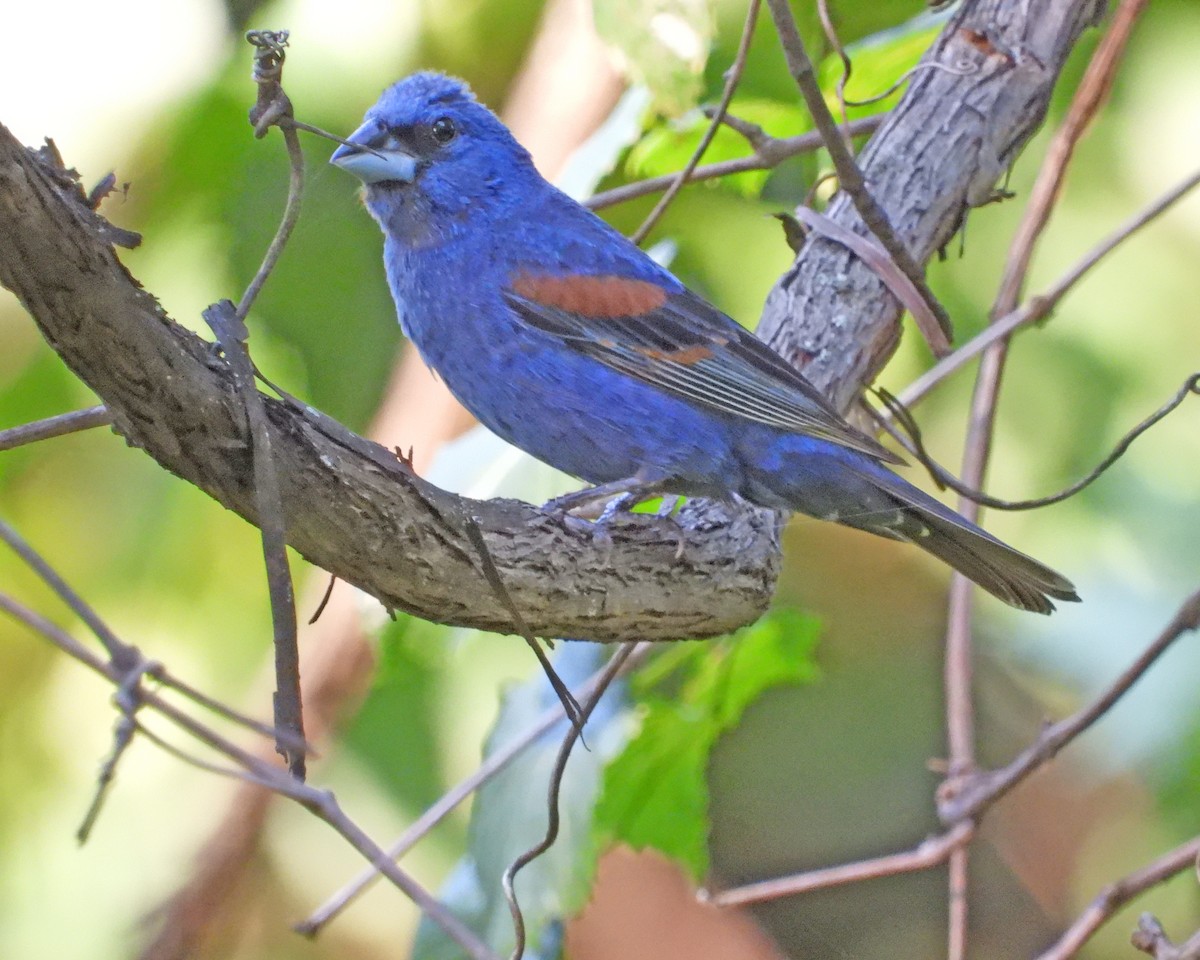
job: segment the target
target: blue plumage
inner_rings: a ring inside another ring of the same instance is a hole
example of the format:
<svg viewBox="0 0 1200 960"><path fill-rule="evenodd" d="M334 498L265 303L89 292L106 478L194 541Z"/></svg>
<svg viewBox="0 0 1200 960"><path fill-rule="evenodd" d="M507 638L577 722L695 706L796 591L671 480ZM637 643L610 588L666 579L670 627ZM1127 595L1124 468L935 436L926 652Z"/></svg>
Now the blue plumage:
<svg viewBox="0 0 1200 960"><path fill-rule="evenodd" d="M850 427L815 388L766 345L695 294L613 229L542 179L529 156L498 119L453 78L421 72L389 87L333 161L364 181L366 207L384 230L386 272L404 332L460 401L494 432L540 459L587 481L644 496L656 491L723 497L736 494L761 505L795 510L922 546L1010 604L1044 613L1054 609L1050 599L1078 600L1070 581L988 535L884 467L898 459L872 439Z"/></svg>

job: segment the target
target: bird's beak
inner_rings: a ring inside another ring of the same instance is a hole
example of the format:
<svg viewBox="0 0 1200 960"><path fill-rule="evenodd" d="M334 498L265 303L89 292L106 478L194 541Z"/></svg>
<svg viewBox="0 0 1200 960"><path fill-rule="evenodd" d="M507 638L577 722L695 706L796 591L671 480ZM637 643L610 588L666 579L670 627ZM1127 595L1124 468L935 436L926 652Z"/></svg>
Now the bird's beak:
<svg viewBox="0 0 1200 960"><path fill-rule="evenodd" d="M352 134L348 143L338 147L330 158L330 163L341 168L368 185L388 181L413 182L417 171L417 159L407 152L385 143L378 125L369 121Z"/></svg>

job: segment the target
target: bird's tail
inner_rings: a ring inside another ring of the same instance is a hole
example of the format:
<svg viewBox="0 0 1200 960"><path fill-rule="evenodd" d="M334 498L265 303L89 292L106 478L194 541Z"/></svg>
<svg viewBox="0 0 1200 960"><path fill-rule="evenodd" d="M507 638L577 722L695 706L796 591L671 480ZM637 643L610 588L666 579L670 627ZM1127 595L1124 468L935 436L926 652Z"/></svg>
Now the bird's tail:
<svg viewBox="0 0 1200 960"><path fill-rule="evenodd" d="M889 472L889 478L897 482L881 485L882 491L897 502L901 510L889 517L868 514L860 518L842 517L840 522L892 538L911 542L937 557L998 598L1017 608L1047 614L1056 609L1050 599L1076 602L1080 599L1070 581L1049 567L1005 544Z"/></svg>

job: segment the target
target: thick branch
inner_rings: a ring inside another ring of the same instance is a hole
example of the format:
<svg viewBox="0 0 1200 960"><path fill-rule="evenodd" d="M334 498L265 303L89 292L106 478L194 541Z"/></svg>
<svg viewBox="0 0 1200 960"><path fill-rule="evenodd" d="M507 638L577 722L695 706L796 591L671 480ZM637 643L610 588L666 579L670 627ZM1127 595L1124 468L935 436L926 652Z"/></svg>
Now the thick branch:
<svg viewBox="0 0 1200 960"><path fill-rule="evenodd" d="M272 450L278 461L289 543L311 561L367 591L388 605L429 619L512 632L511 618L487 585L476 550L464 532L465 510L475 517L510 594L535 633L606 640L638 636L654 639L712 635L738 627L761 614L773 584L777 555L768 516L729 513L711 529L687 531L679 560L675 560L679 531L666 524L615 529L610 552L589 535L522 503L464 501L423 483L391 454L277 401L266 400ZM53 347L111 409L117 431L169 469L254 523L253 474L244 414L228 369L207 344L166 317L153 298L139 288L73 202L72 194L5 131L0 130L0 234L9 239L0 258L0 281L19 296Z"/></svg>
<svg viewBox="0 0 1200 960"><path fill-rule="evenodd" d="M633 637L656 640L716 635L755 620L769 601L778 567L777 521L768 513L709 503L689 503L679 526L634 519L615 527L611 544L594 543L588 532L516 501L469 502L429 487L383 450L283 403L268 400L272 452L278 457L289 543L307 558L393 607L433 620L513 633L512 618L486 582L477 552L465 532L466 511L473 515L513 601L535 634L611 641ZM255 509L244 415L225 366L202 341L171 321L123 269L95 222L60 175L47 171L0 126L0 282L17 293L53 347L111 409L116 430L167 468L254 523ZM988 0L971 5L950 24L930 56L955 61L971 55L981 68L973 75L923 72L862 156L867 183L901 238L921 263L952 235L970 203L979 202L1043 117L1052 83L1070 46L1097 9L1097 0L1030 0L1030 32L1018 60L980 50L979 35L1018 49L1015 22L1023 3ZM813 239L768 300L763 330L844 408L895 346L898 308L877 277L838 244ZM837 201L830 215L862 230L845 202Z"/></svg>
<svg viewBox="0 0 1200 960"><path fill-rule="evenodd" d="M865 148L859 161L872 196L883 207L897 236L922 265L951 238L971 208L990 201L995 185L1042 122L1054 83L1077 37L1102 14L1105 0L977 0L963 4L922 60L954 68L916 71L904 97ZM843 246L813 234L768 298L759 333L845 409L888 359L898 342L901 308L878 275ZM844 193L832 202L827 215L865 237L869 233Z"/></svg>

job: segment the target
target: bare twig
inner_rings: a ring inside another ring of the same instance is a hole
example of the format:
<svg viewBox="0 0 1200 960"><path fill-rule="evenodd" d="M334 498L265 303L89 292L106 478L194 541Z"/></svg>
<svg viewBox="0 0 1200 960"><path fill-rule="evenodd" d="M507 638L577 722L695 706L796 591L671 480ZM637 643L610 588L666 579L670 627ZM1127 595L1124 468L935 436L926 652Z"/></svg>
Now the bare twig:
<svg viewBox="0 0 1200 960"><path fill-rule="evenodd" d="M1043 164L1014 242L990 317L993 322L1016 309L1035 245L1047 222L1076 143L1090 124L1110 86L1129 28L1120 14L1094 55L1062 127L1057 131ZM972 611L975 592L969 580L956 572L951 581L946 642L945 679L947 724L950 764L940 796L957 796L965 779L974 772L974 717L971 699L972 673ZM990 454L999 392L1007 355L1008 339L993 342L982 357L973 393L961 477L969 488L982 490ZM966 954L967 918L967 852L964 847L951 858L949 890L949 960L963 960ZM974 501L961 496L957 508L969 520L978 520L979 506ZM1146 0L1123 0L1122 11L1140 9Z"/></svg>
<svg viewBox="0 0 1200 960"><path fill-rule="evenodd" d="M276 675L275 725L303 741L304 733L300 680L295 598L286 546L286 527L277 468L270 444L270 432L262 399L255 383L253 365L247 348L248 331L244 322L252 305L279 260L298 219L303 188L304 164L297 131L287 125L280 127L289 157L289 187L283 217L261 264L235 310L227 300L203 312L230 364L238 392L242 399L252 440L255 497L268 582L273 627ZM254 78L258 88L258 100L250 115L257 137L262 138L272 125L292 116L292 106L280 84L288 32L251 31L246 38L255 48ZM306 771L305 753L279 740L276 749L286 758L291 775L303 781Z"/></svg>
<svg viewBox="0 0 1200 960"><path fill-rule="evenodd" d="M757 128L762 137L750 143L755 152L748 156L697 167L687 179L688 184L741 173L774 168L786 159L820 149L824 145L820 132L814 131L787 138L770 137ZM597 194L584 203L589 209L598 210L667 189L675 182L680 174L672 173L634 182ZM886 113L852 121L847 129L852 136L867 135L875 131L885 118ZM737 121L727 115L724 122L745 136L745 130L736 125Z"/></svg>
<svg viewBox="0 0 1200 960"><path fill-rule="evenodd" d="M1147 207L1127 220L1092 249L1046 292L1031 298L1023 304L989 325L975 337L935 364L900 393L898 400L903 406L912 407L944 379L996 342L1009 336L1019 329L1039 322L1049 316L1069 291L1094 267L1125 240L1163 213L1200 184L1200 170L1186 178Z"/></svg>
<svg viewBox="0 0 1200 960"><path fill-rule="evenodd" d="M1067 960L1075 955L1103 924L1115 914L1118 909L1144 892L1194 865L1200 855L1200 836L1161 856L1146 866L1105 887L1055 944L1041 955L1037 960Z"/></svg>
<svg viewBox="0 0 1200 960"><path fill-rule="evenodd" d="M480 530L478 520L464 509L463 522L466 535L477 551L485 577L494 594L510 613L518 633L525 641L535 655L547 679L563 707L572 724L579 730L582 726L582 715L580 706L551 663L537 637L533 634L506 587Z"/></svg>
<svg viewBox="0 0 1200 960"><path fill-rule="evenodd" d="M300 684L295 600L286 548L286 529L278 473L271 449L270 433L262 398L255 383L253 366L246 344L248 329L230 301L226 300L208 307L202 315L214 332L230 367L251 435L256 510L258 515L272 617L276 682L274 716L276 728L288 731L300 740L304 739ZM286 758L292 775L303 781L305 774L305 753L279 741L276 749Z"/></svg>
<svg viewBox="0 0 1200 960"><path fill-rule="evenodd" d="M1073 715L1045 729L1031 745L1009 764L1000 770L974 773L961 782L956 792L939 797L939 815L944 823L949 824L976 817L1052 758L1108 711L1184 632L1200 629L1200 589L1185 600L1171 620L1138 658L1093 702Z"/></svg>
<svg viewBox="0 0 1200 960"><path fill-rule="evenodd" d="M1184 943L1178 945L1172 942L1159 921L1150 913L1143 913L1139 919L1138 925L1131 937L1131 942L1134 947L1158 960L1200 960L1200 932L1195 933Z"/></svg>
<svg viewBox="0 0 1200 960"><path fill-rule="evenodd" d="M900 405L898 400L882 389L875 391L891 415L903 428L907 436L894 429L891 423L868 405L864 405L883 427L921 463L937 483L982 506L1009 511L1019 511L1039 508L1064 501L1087 487L1107 471L1129 448L1136 439L1179 407L1188 396L1200 394L1200 372L1188 377L1170 400L1126 433L1121 438L1095 468L1077 481L1057 492L1043 497L1019 500L1005 500L970 487L933 460L924 445L919 427L908 411Z"/></svg>
<svg viewBox="0 0 1200 960"><path fill-rule="evenodd" d="M33 547L13 528L0 519L0 540L6 543L81 620L96 637L104 648L115 670L123 676L137 667L143 658L137 648L121 641L92 607L83 600Z"/></svg>
<svg viewBox="0 0 1200 960"><path fill-rule="evenodd" d="M931 310L918 289L882 247L871 238L863 237L828 217L806 206L799 206L794 211L796 218L822 236L842 244L852 251L875 271L898 301L911 313L920 331L936 356L946 356L950 351L950 345L942 335L938 319Z"/></svg>
<svg viewBox="0 0 1200 960"><path fill-rule="evenodd" d="M330 792L316 789L298 780L279 767L261 760L153 692L143 690L140 695L143 706L152 709L200 742L243 768L252 779L273 791L297 802L329 825L426 913L474 960L497 960L496 955L471 931L408 874L391 861L387 856L341 808ZM45 618L4 594L0 594L0 609L22 622L66 653L117 685L125 681L127 674L93 654L72 637Z"/></svg>
<svg viewBox="0 0 1200 960"><path fill-rule="evenodd" d="M561 700L559 705L548 709L527 729L509 743L488 756L475 771L448 791L405 830L388 848L388 856L398 860L464 800L503 770L519 755L566 716ZM307 936L316 936L326 924L338 915L380 875L369 867L334 894L305 920L294 927L297 931ZM626 673L642 662L653 649L653 644L640 642L622 666ZM575 695L577 701L589 697L600 683L609 665L606 664L584 683Z"/></svg>
<svg viewBox="0 0 1200 960"><path fill-rule="evenodd" d="M1020 226L1014 238L997 298L997 304L1007 304L1004 314L1012 310L1019 301L1034 250L1060 194L1066 171L1076 147L1109 93L1134 23L1145 7L1148 0L1121 0L1110 25L1094 52L1064 120L1051 142L1034 186Z"/></svg>
<svg viewBox="0 0 1200 960"><path fill-rule="evenodd" d="M23 445L90 429L111 423L111 416L105 406L99 405L93 407L62 414L20 425L0 431L0 453Z"/></svg>
<svg viewBox="0 0 1200 960"><path fill-rule="evenodd" d="M292 115L292 106L280 83L289 32L250 31L246 38L255 48L254 79L258 87L258 101L249 114L257 137L262 138L272 126L278 126L285 142L289 159L289 187L283 217L259 268L238 305L238 316L244 319L261 289L278 261L299 217L303 189L304 161Z"/></svg>
<svg viewBox="0 0 1200 960"><path fill-rule="evenodd" d="M841 62L842 70L836 85L836 94L840 110L842 139L847 153L853 156L853 143L846 130L848 125L847 102L845 90L853 69L853 65L842 44L838 35L829 10L828 0L817 0L817 9L822 29L832 49Z"/></svg>
<svg viewBox="0 0 1200 960"><path fill-rule="evenodd" d="M867 189L862 173L854 159L846 149L837 126L823 98L812 63L806 51L787 0L767 0L774 19L790 72L805 101L838 173L840 187L850 196L859 215L900 269L920 292L938 323L943 336L941 344L931 343L936 352L947 347L952 328L949 317L926 283L921 269L907 249L898 239L886 215Z"/></svg>
<svg viewBox="0 0 1200 960"><path fill-rule="evenodd" d="M729 907L753 904L828 888L928 869L945 862L952 852L965 846L973 837L975 828L972 822L962 822L943 834L929 838L912 850L751 884L715 893L702 893L703 899L716 905Z"/></svg>
<svg viewBox="0 0 1200 960"><path fill-rule="evenodd" d="M1174 641L1186 631L1200 629L1200 589L1186 600L1170 623L1139 658L1095 701L1068 719L1047 728L1037 741L1005 768L960 779L961 789L959 794L939 796L938 813L948 830L927 840L912 850L834 867L820 869L704 895L705 900L721 906L739 906L887 876L927 869L944 863L969 844L974 835L976 825L987 809L1101 718ZM1177 851L1136 876L1151 873L1164 863L1179 863L1162 877L1186 868L1188 858ZM1200 840L1195 840L1179 850L1191 850L1191 860L1200 852ZM1130 894L1111 906L1106 916L1134 895ZM1088 937L1103 918L1088 930ZM1119 884L1110 889L1126 889Z"/></svg>
<svg viewBox="0 0 1200 960"><path fill-rule="evenodd" d="M120 640L99 615L17 531L0 519L0 537L67 605L83 622L102 644L115 670L126 677L148 675L162 685L175 691L206 709L264 736L287 738L290 746L305 747L304 741L294 741L286 731L281 731L245 715L215 700L174 676L156 661L146 660L138 649ZM76 655L73 648L68 653Z"/></svg>
<svg viewBox="0 0 1200 960"><path fill-rule="evenodd" d="M515 893L515 879L520 870L549 850L557 838L560 820L559 799L561 784L575 742L580 739L582 726L591 715L611 683L641 644L626 641L612 656L601 672L596 684L583 705L582 723L571 727L565 735L550 776L547 801L547 830L542 840L516 858L504 872L501 883L513 920L515 936L515 944L509 960L521 960L525 949L525 927L524 918Z"/></svg>
<svg viewBox="0 0 1200 960"><path fill-rule="evenodd" d="M630 238L633 243L640 245L683 187L688 182L703 156L707 151L721 125L745 68L750 45L761 6L761 0L749 0L748 8L742 34L733 64L726 72L723 92L719 102L701 139L686 165L674 178L664 194Z"/></svg>

